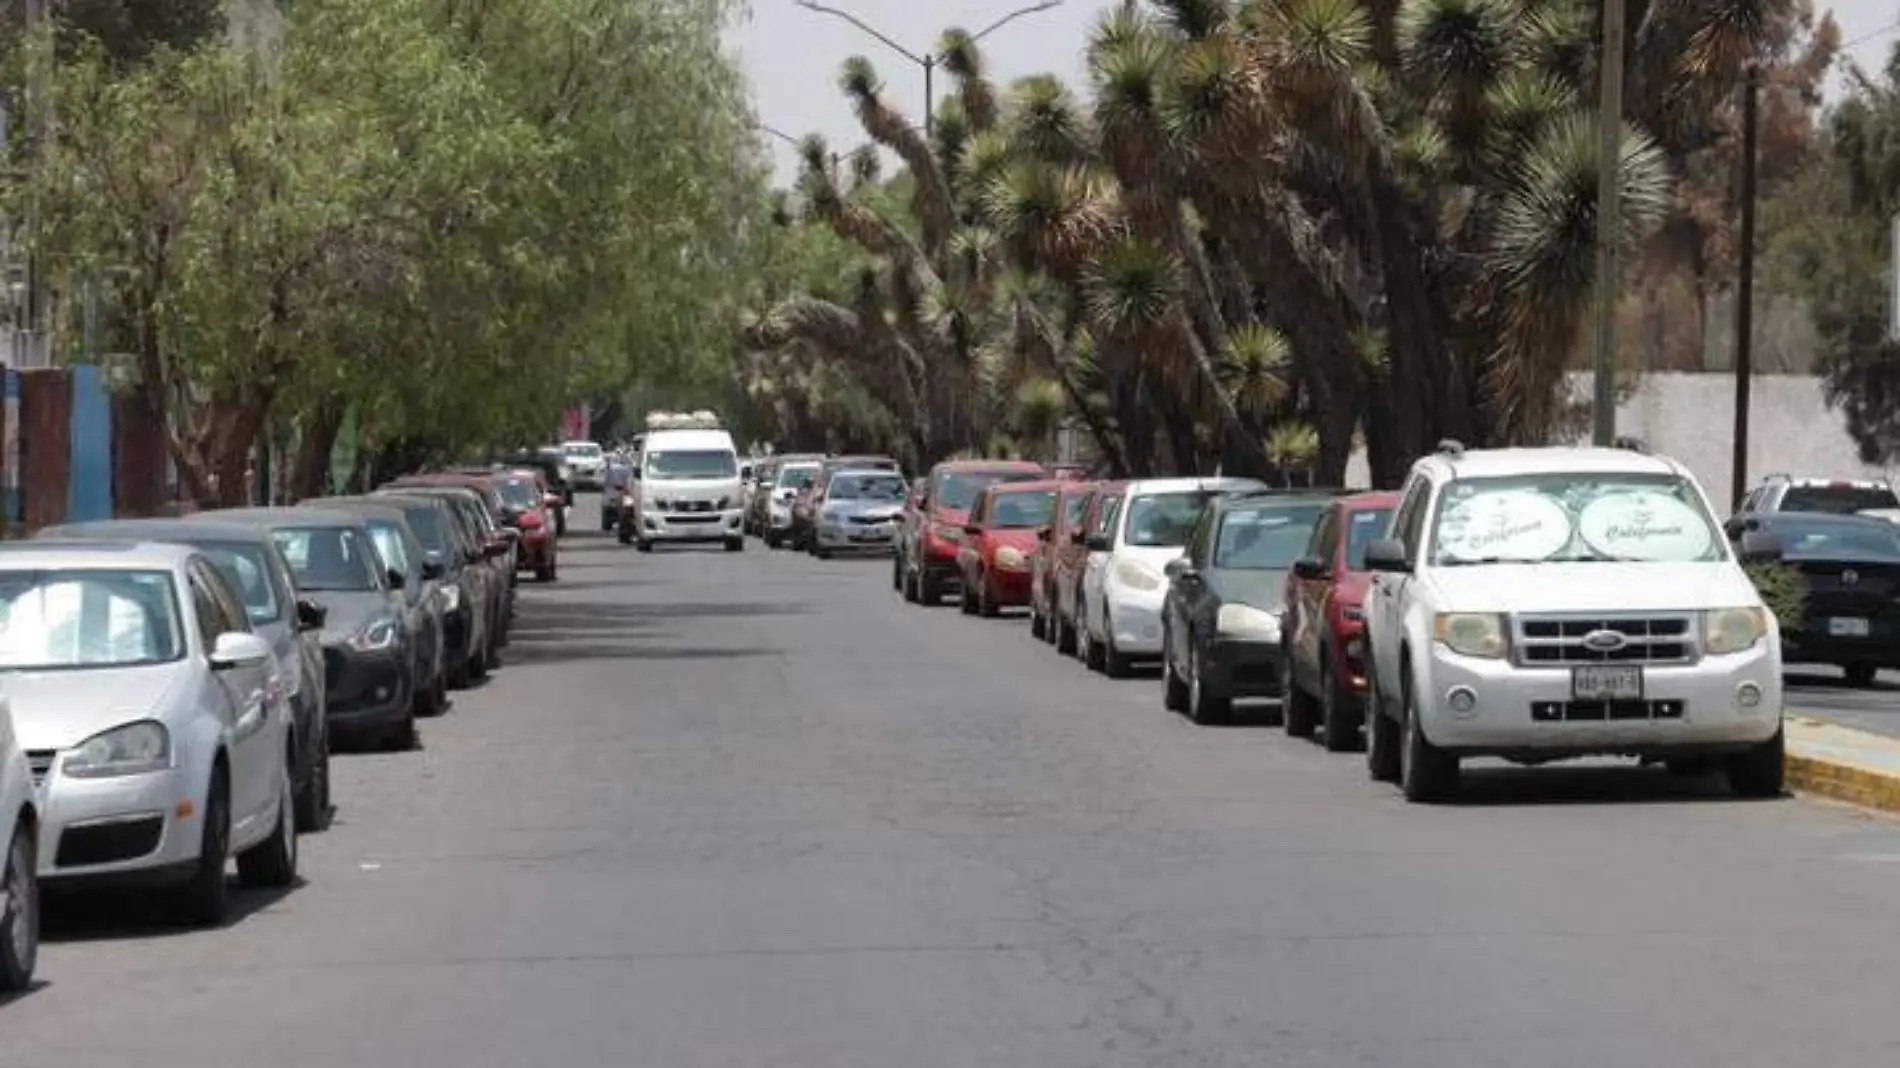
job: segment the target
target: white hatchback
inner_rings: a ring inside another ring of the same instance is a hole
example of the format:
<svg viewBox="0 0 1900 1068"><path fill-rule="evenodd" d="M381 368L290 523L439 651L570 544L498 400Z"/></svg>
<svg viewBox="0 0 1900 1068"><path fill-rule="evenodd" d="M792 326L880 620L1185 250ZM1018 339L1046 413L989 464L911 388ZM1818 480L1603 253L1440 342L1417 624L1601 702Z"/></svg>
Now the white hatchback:
<svg viewBox="0 0 1900 1068"><path fill-rule="evenodd" d="M0 998L22 992L31 981L37 957L39 938L39 905L36 854L37 807L30 766L13 726L11 714L4 697L0 697L0 843L4 843L5 853L0 859Z"/></svg>

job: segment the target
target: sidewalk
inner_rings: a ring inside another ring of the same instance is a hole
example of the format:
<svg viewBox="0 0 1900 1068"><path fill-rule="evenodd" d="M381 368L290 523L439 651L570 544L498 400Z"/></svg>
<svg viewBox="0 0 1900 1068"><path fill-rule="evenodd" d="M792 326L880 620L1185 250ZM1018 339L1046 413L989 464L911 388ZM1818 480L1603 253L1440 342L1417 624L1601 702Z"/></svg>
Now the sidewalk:
<svg viewBox="0 0 1900 1068"><path fill-rule="evenodd" d="M1878 734L1815 718L1799 710L1789 710L1785 722L1787 785L1792 790L1892 812L1900 812L1900 737Z"/></svg>

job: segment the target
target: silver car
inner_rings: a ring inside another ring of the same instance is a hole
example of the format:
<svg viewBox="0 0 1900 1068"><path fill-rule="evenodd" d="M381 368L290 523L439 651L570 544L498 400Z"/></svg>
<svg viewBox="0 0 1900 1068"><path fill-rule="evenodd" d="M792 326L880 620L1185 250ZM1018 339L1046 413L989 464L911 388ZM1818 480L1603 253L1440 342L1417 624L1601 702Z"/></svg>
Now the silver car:
<svg viewBox="0 0 1900 1068"><path fill-rule="evenodd" d="M0 850L0 924L0 999L23 992L31 982L39 948L39 911L35 828L38 816L31 769L17 737L5 698L0 695Z"/></svg>
<svg viewBox="0 0 1900 1068"><path fill-rule="evenodd" d="M283 887L296 878L297 847L291 767L292 711L269 644L253 632L241 600L207 554L187 546L149 542L47 541L0 548L0 675L34 778L40 808L38 870L47 890L97 884L128 884L164 889L184 919L215 926L227 916L226 865L235 856L240 877L250 885Z"/></svg>
<svg viewBox="0 0 1900 1068"><path fill-rule="evenodd" d="M841 552L888 554L894 550L896 522L903 510L908 487L902 475L887 470L866 469L834 471L826 484L824 499L815 504L812 553L823 560Z"/></svg>

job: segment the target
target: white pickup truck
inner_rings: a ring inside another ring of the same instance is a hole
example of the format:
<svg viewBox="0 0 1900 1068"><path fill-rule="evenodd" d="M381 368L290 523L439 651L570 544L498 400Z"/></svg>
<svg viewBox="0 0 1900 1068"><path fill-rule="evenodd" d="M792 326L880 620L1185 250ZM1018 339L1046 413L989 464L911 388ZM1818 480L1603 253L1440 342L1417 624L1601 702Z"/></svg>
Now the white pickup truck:
<svg viewBox="0 0 1900 1068"><path fill-rule="evenodd" d="M1488 756L1529 764L1593 755L1631 756L1688 768L1719 758L1735 791L1748 797L1778 794L1783 784L1782 679L1778 626L1741 564L1779 558L1774 538L1752 534L1733 552L1692 475L1672 460L1620 449L1542 448L1469 451L1448 443L1414 465L1386 537L1369 545L1366 560L1375 577L1365 605L1370 667L1367 706L1368 767L1374 780L1398 781L1410 801L1444 800L1458 791L1462 758Z"/></svg>

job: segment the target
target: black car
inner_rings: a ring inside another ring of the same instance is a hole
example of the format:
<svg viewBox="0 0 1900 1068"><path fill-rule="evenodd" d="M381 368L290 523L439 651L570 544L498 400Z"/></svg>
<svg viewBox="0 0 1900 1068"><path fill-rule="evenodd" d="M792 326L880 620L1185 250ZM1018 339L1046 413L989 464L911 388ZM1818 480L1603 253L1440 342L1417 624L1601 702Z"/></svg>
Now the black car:
<svg viewBox="0 0 1900 1068"><path fill-rule="evenodd" d="M336 510L302 507L234 509L203 513L208 517L247 522L269 530L291 566L300 593L326 608L327 618L321 634L331 732L374 738L386 748L400 750L412 747L415 740L415 702L420 684L426 679L427 661L419 636L411 632L400 588L405 580L382 559L366 522L359 516Z"/></svg>
<svg viewBox="0 0 1900 1068"><path fill-rule="evenodd" d="M490 628L491 574L482 544L465 526L450 502L438 496L385 492L366 499L402 509L427 558L442 563L445 570L439 589L443 612L444 652L448 667L448 686L453 689L464 689L488 673L492 659L492 633Z"/></svg>
<svg viewBox="0 0 1900 1068"><path fill-rule="evenodd" d="M1163 702L1169 710L1187 712L1198 724L1227 721L1235 698L1281 697L1281 622L1286 576L1307 549L1315 529L1335 494L1320 490L1312 493L1248 493L1212 499L1197 522L1183 556L1167 564L1168 587L1162 613Z"/></svg>
<svg viewBox="0 0 1900 1068"><path fill-rule="evenodd" d="M468 532L482 547L483 565L489 569L491 591L489 627L492 635L489 668L499 666L498 650L507 645L509 624L514 610L514 587L516 575L516 532L505 526L499 501L494 496L459 483L438 481L431 475L396 480L379 489L378 493L388 492L437 497L450 505Z"/></svg>
<svg viewBox="0 0 1900 1068"><path fill-rule="evenodd" d="M202 552L217 568L240 599L254 632L271 643L279 674L292 688L294 750L292 773L296 807L296 826L301 833L327 829L332 817L325 667L317 638L328 612L298 592L292 569L269 532L253 525L194 517L181 519L126 519L73 524L42 529L37 538L125 541L159 541L188 545Z"/></svg>
<svg viewBox="0 0 1900 1068"><path fill-rule="evenodd" d="M1836 665L1843 668L1848 682L1857 687L1871 686L1880 668L1900 668L1900 528L1883 519L1812 512L1777 512L1735 517L1726 526L1726 533L1739 549L1743 537L1767 535L1780 548L1780 566L1757 573L1764 597L1779 615L1783 662Z"/></svg>

